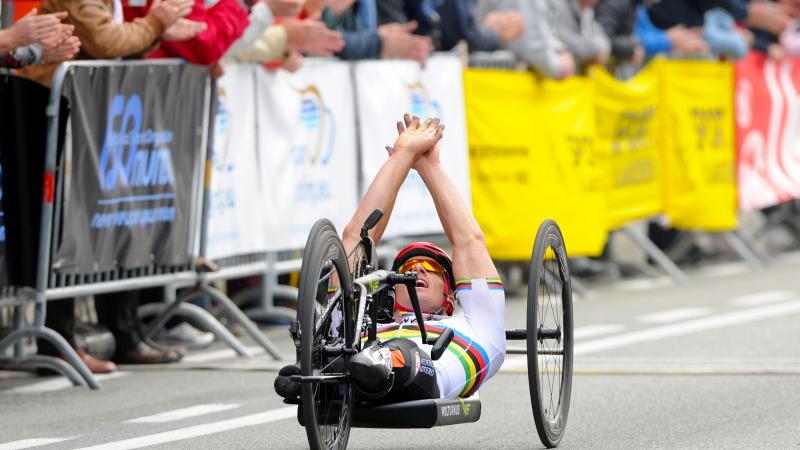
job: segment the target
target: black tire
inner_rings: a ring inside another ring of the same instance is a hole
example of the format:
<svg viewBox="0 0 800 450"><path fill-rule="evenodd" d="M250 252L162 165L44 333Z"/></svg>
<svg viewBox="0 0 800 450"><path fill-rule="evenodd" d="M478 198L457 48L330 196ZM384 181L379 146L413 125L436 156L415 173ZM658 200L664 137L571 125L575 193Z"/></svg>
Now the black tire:
<svg viewBox="0 0 800 450"><path fill-rule="evenodd" d="M344 249L333 225L327 220L321 219L312 228L304 252L299 281L298 306L298 320L300 327L300 366L302 376L346 374L349 355L329 356L322 351L322 347L341 345L343 341L352 342L354 335L354 318L352 312L352 285ZM353 392L348 382L337 383L304 383L301 387L301 409L309 443L311 449L346 449L352 420ZM333 273L338 276L342 294L343 312L336 321L328 319L317 325L325 307Z"/></svg>
<svg viewBox="0 0 800 450"><path fill-rule="evenodd" d="M527 343L529 387L534 419L539 437L544 445L549 448L556 447L560 441L567 423L570 402L573 366L573 326L572 295L567 255L563 237L557 224L551 220L545 220L537 231L530 265L527 312Z"/></svg>

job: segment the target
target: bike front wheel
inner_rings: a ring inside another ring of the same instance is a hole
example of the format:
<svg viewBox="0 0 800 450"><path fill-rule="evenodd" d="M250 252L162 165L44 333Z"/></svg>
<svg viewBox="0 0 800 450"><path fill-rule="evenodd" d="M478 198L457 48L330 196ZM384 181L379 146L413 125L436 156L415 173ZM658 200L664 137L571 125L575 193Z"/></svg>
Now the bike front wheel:
<svg viewBox="0 0 800 450"><path fill-rule="evenodd" d="M302 377L315 376L320 381L304 382L301 387L301 408L310 448L315 449L346 449L352 421L353 391L347 380L347 363L350 356L343 352L337 353L330 350L343 347L354 340L354 318L352 312L353 289L345 252L338 234L330 221L323 219L315 224L310 233L304 252L299 282L298 303L298 321L300 328L300 364Z"/></svg>

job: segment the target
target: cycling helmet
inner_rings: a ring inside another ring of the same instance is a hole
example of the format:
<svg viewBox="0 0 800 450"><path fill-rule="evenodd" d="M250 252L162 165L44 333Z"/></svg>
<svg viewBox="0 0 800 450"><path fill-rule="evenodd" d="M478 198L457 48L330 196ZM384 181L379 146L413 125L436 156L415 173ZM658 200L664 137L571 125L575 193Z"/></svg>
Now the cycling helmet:
<svg viewBox="0 0 800 450"><path fill-rule="evenodd" d="M431 258L441 266L444 270L443 283L444 281L443 301L440 310L435 313L443 313L447 315L452 315L455 308L456 300L454 296L455 280L452 267L452 261L449 255L441 248L433 244L426 242L414 242L401 250L396 256L392 265L392 271L397 271L408 259L421 256ZM403 309L398 304L394 308Z"/></svg>

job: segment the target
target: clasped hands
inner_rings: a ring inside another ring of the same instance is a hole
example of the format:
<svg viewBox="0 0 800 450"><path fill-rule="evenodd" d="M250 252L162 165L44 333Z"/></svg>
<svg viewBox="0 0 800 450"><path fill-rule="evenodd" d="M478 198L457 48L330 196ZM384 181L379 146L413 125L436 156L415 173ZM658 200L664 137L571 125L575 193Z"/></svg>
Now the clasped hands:
<svg viewBox="0 0 800 450"><path fill-rule="evenodd" d="M407 154L413 157L414 163L413 168L418 170L423 164L439 163L439 149L438 142L442 139L445 127L438 118L429 118L422 122L419 117L405 113L402 121L397 122L398 137L395 142L393 147L385 147L391 158L398 154Z"/></svg>

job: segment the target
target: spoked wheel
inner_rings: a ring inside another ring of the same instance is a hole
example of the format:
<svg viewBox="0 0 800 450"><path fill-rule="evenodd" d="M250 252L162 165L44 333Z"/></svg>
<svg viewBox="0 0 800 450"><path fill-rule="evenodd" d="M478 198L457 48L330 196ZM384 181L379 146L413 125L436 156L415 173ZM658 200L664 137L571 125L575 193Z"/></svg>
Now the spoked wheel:
<svg viewBox="0 0 800 450"><path fill-rule="evenodd" d="M300 362L302 375L319 377L318 381L304 382L301 388L301 408L310 448L315 449L343 449L347 446L352 419L353 391L347 381L347 363L350 355L335 352L347 342L353 343L355 327L352 309L352 283L342 243L330 221L324 219L318 221L312 229L305 247L299 282L298 305L298 321L300 325Z"/></svg>
<svg viewBox="0 0 800 450"><path fill-rule="evenodd" d="M566 426L570 402L573 365L573 330L572 299L567 255L562 234L557 224L550 219L541 224L537 232L530 265L527 312L527 341L529 386L534 419L539 437L545 446L551 448L559 444Z"/></svg>

